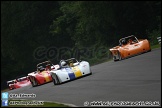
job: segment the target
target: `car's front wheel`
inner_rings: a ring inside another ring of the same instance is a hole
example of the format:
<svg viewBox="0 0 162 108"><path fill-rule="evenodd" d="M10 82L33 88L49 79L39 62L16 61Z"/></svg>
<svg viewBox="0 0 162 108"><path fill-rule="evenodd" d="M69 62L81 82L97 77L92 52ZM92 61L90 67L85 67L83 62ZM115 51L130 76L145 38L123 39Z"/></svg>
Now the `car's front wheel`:
<svg viewBox="0 0 162 108"><path fill-rule="evenodd" d="M38 83L35 77L31 78L30 77L30 81L33 87L34 87L38 85Z"/></svg>
<svg viewBox="0 0 162 108"><path fill-rule="evenodd" d="M56 85L60 84L59 80L57 75L56 74L52 76L53 81L54 85Z"/></svg>
<svg viewBox="0 0 162 108"><path fill-rule="evenodd" d="M114 61L118 61L122 60L122 58L120 52L118 52L117 56L114 56L113 59Z"/></svg>

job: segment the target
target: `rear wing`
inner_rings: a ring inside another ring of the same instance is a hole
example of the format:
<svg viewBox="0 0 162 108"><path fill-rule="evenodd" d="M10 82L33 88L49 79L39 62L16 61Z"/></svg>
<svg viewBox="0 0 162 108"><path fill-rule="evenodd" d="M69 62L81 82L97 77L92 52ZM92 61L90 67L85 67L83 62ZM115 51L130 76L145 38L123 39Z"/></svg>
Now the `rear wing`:
<svg viewBox="0 0 162 108"><path fill-rule="evenodd" d="M38 71L33 71L35 72L28 73L28 77L31 75L33 75Z"/></svg>
<svg viewBox="0 0 162 108"><path fill-rule="evenodd" d="M126 45L128 43L129 39L130 39L136 42L139 42L139 38L138 40L137 37L133 35L132 35L130 36L129 36L119 39L119 46L124 45Z"/></svg>
<svg viewBox="0 0 162 108"><path fill-rule="evenodd" d="M16 80L19 81L28 80L28 76L23 77L19 78Z"/></svg>
<svg viewBox="0 0 162 108"><path fill-rule="evenodd" d="M48 60L49 61L40 62L42 63L37 64L37 68L36 66L37 70L38 72L39 70L38 68L39 66L44 64L43 68L44 66L45 68L48 63L50 66L54 66L52 62Z"/></svg>
<svg viewBox="0 0 162 108"><path fill-rule="evenodd" d="M12 84L14 84L16 80L9 80L11 81L7 81L7 85Z"/></svg>
<svg viewBox="0 0 162 108"><path fill-rule="evenodd" d="M119 50L117 49L121 46L116 46L114 47L109 49L110 51L117 50Z"/></svg>
<svg viewBox="0 0 162 108"><path fill-rule="evenodd" d="M37 67L42 64L44 64L47 63L45 64L51 63L52 65L52 62L50 61L45 61L43 62L42 62L38 64L37 63Z"/></svg>

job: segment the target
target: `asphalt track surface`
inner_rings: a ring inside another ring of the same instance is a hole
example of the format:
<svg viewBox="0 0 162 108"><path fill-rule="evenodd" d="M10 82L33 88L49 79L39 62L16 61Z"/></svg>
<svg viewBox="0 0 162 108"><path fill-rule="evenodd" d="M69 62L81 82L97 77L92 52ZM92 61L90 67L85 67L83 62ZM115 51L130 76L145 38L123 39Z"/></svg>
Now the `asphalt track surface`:
<svg viewBox="0 0 162 108"><path fill-rule="evenodd" d="M136 102L141 101L148 102L146 101L152 102L156 101L160 103L160 107L161 105L161 48L157 48L159 49L155 49L150 52L146 53L136 56L120 61L117 62L111 61L99 64L91 67L93 74L70 82L65 83L61 85L54 86L53 82L49 83L39 86L35 87L29 86L9 91L9 95L11 93L19 94L20 93L30 94L32 93L36 94L36 98L30 100L52 101L56 102L67 103L82 107L85 104L95 101L105 102L110 101L108 102L119 101L131 101Z"/></svg>

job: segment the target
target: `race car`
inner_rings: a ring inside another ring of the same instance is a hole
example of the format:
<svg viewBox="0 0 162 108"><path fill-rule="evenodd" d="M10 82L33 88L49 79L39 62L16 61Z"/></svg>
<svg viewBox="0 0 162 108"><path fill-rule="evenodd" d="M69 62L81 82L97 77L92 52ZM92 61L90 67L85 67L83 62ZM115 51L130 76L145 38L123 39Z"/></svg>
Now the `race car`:
<svg viewBox="0 0 162 108"><path fill-rule="evenodd" d="M48 82L51 82L52 80L52 76L51 78L50 71L53 70L57 70L59 67L59 65L54 65L50 62L52 61L47 61L37 64L37 71L33 72L28 74L28 76L33 87L35 87L35 86L44 84Z"/></svg>
<svg viewBox="0 0 162 108"><path fill-rule="evenodd" d="M78 62L75 58L70 58L72 59L62 60L61 60L59 64L60 64L60 68L58 70L54 70L50 71L50 73L52 77L54 85L56 85L69 81L82 77L87 75L91 75L92 73L90 68L90 64L86 61L82 61Z"/></svg>
<svg viewBox="0 0 162 108"><path fill-rule="evenodd" d="M30 83L28 76L23 77L17 78L13 80L7 81L7 84L10 90L11 90L23 87L30 85L31 85L31 81Z"/></svg>
<svg viewBox="0 0 162 108"><path fill-rule="evenodd" d="M132 56L135 55L140 54L142 53L151 51L150 42L146 39L140 39L138 40L136 36L132 35L130 36L128 36L120 39L119 42L119 46L114 47L110 49L109 49L113 57L114 62L115 61L118 61Z"/></svg>

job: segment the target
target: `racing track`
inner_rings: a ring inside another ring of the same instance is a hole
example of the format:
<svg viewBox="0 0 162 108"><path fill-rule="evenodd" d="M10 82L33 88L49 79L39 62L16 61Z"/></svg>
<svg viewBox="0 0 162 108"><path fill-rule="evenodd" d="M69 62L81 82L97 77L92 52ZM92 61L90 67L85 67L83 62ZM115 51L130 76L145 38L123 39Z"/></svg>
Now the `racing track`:
<svg viewBox="0 0 162 108"><path fill-rule="evenodd" d="M9 93L25 93L29 94L34 93L37 97L32 100L37 100L52 101L66 103L73 104L77 106L84 106L84 102L86 101L90 102L95 101L100 101L104 102L109 101L151 101L151 102L155 101L159 101L161 106L161 48L157 49L155 49L150 52L146 53L133 57L121 61L115 62L113 61L107 62L97 65L91 67L93 74L89 76L85 77L60 85L54 86L52 82L36 87L29 86L22 88L14 90L9 91Z"/></svg>

